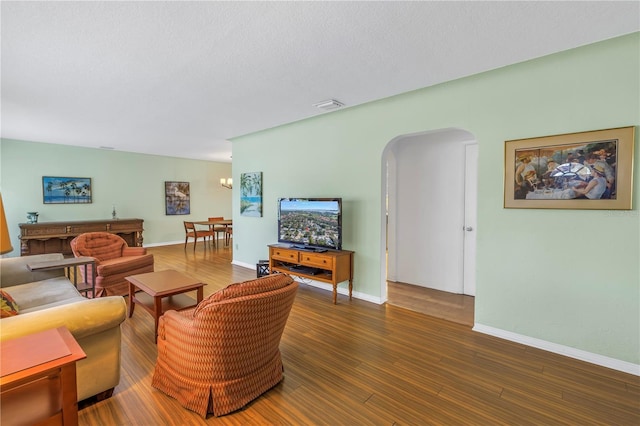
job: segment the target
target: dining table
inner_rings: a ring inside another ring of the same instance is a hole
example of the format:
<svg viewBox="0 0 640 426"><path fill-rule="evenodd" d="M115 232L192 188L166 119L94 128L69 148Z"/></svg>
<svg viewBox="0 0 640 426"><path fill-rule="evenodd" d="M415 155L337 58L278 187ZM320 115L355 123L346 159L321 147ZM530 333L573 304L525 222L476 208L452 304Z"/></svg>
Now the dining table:
<svg viewBox="0 0 640 426"><path fill-rule="evenodd" d="M225 234L226 236L226 231L228 227L232 226L232 219L223 219L221 220L216 220L194 221L193 224L195 225L199 225L208 226L211 231L213 231L215 225L216 226L224 226L225 228ZM226 246L228 245L227 238L225 238L224 241L224 245Z"/></svg>

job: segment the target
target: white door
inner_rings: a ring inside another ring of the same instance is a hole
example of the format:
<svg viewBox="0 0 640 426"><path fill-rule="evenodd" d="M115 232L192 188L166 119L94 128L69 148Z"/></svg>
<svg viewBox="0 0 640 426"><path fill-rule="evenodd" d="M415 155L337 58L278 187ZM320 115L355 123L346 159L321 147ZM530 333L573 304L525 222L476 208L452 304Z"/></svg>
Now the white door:
<svg viewBox="0 0 640 426"><path fill-rule="evenodd" d="M468 144L465 148L465 204L464 208L465 214L465 223L463 224L464 240L463 294L475 296L476 290L476 237L477 215L477 181L478 159L478 144Z"/></svg>

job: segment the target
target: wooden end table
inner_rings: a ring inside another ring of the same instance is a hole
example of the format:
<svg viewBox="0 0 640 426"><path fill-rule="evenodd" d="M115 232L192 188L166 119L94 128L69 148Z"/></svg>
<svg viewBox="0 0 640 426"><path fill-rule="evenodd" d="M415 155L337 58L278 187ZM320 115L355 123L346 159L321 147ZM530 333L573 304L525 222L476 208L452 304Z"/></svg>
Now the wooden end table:
<svg viewBox="0 0 640 426"><path fill-rule="evenodd" d="M76 288L80 293L84 293L86 298L87 293L91 292L92 297L95 297L96 267L95 263L96 259L92 257L83 256L81 257L66 258L58 260L47 261L31 263L27 264L27 268L31 271L41 271L61 269L65 268L65 274L71 281L71 268L73 268L73 282ZM85 281L78 283L78 273L77 266L84 266L84 273ZM88 265L92 265L91 270L91 277L88 277Z"/></svg>
<svg viewBox="0 0 640 426"><path fill-rule="evenodd" d="M23 424L78 425L77 403L76 362L87 356L65 326L5 341L0 344L0 351L2 355L2 363L0 369L0 403L2 407L0 414L0 422L3 426Z"/></svg>
<svg viewBox="0 0 640 426"><path fill-rule="evenodd" d="M158 324L160 316L167 310L182 310L196 306L203 298L203 289L204 283L173 270L165 270L124 277L129 283L129 303L128 316L132 317L136 303L138 304L153 316L155 321L155 328L154 341L157 341ZM183 293L197 290L197 297L196 301ZM142 290L136 294L136 289Z"/></svg>

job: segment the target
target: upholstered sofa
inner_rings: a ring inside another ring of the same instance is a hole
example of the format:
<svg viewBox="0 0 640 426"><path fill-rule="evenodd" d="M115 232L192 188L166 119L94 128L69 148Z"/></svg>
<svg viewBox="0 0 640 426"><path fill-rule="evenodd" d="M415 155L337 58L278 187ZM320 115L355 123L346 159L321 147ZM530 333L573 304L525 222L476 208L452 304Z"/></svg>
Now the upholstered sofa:
<svg viewBox="0 0 640 426"><path fill-rule="evenodd" d="M184 311L167 311L160 317L157 342L158 356L151 385L174 398L185 407L198 413L205 418L208 413L220 416L241 408L279 383L283 378L283 367L279 345L299 285L286 274L276 274L241 283L233 284L209 296L192 309Z"/></svg>
<svg viewBox="0 0 640 426"><path fill-rule="evenodd" d="M18 314L0 319L0 340L5 341L49 329L65 326L71 333L88 356L77 363L77 395L79 401L95 396L101 399L111 396L114 388L120 381L121 334L120 325L126 318L126 304L123 297L118 296L89 299L82 296L65 276L63 269L49 271L31 272L26 266L31 263L50 261L63 259L63 254L46 254L30 256L0 259L0 287L16 302L18 309Z"/></svg>
<svg viewBox="0 0 640 426"><path fill-rule="evenodd" d="M72 240L70 245L75 257L88 256L96 259L96 293L94 297L117 295L128 295L128 283L124 277L144 273L154 272L154 259L152 254L147 254L144 247L129 247L125 240L117 235L106 232L90 232L78 236ZM86 269L89 276L92 272L92 265ZM79 268L82 274L85 268Z"/></svg>

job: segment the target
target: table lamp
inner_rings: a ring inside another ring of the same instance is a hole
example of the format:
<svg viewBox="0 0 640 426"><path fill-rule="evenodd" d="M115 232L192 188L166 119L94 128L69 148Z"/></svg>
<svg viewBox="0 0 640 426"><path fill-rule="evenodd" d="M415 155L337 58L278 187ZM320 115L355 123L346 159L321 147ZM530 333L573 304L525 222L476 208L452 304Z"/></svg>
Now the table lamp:
<svg viewBox="0 0 640 426"><path fill-rule="evenodd" d="M0 250L0 254L4 254L12 251L14 247L12 247L5 214L2 199L1 192L0 194Z"/></svg>

